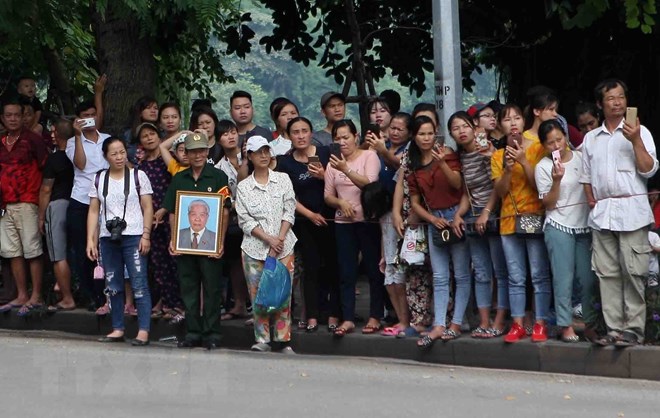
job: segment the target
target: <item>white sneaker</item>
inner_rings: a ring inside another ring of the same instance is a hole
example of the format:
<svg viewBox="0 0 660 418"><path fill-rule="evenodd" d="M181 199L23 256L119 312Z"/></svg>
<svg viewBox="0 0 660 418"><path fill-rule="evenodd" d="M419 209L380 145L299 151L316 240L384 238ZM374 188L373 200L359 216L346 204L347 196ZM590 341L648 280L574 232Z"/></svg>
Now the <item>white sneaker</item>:
<svg viewBox="0 0 660 418"><path fill-rule="evenodd" d="M266 343L255 343L251 348L252 351L263 352L270 352L271 350L271 346Z"/></svg>
<svg viewBox="0 0 660 418"><path fill-rule="evenodd" d="M282 354L289 355L294 355L296 354L294 350L290 346L286 346L280 351Z"/></svg>

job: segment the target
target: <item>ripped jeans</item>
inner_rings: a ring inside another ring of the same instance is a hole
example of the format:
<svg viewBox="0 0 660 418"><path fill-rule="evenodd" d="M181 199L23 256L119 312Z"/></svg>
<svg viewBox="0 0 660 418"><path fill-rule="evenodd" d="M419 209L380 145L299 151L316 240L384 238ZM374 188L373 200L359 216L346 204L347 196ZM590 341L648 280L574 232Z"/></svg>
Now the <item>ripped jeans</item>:
<svg viewBox="0 0 660 418"><path fill-rule="evenodd" d="M138 324L139 330L149 331L150 327L151 306L151 298L148 285L147 266L147 257L140 255L138 249L141 236L122 236L121 242L112 242L108 237L100 238L100 248L101 262L105 272L106 286L105 293L110 297L112 326L114 330L124 330L124 301L125 295L124 278L124 266L128 274L133 292L138 315Z"/></svg>

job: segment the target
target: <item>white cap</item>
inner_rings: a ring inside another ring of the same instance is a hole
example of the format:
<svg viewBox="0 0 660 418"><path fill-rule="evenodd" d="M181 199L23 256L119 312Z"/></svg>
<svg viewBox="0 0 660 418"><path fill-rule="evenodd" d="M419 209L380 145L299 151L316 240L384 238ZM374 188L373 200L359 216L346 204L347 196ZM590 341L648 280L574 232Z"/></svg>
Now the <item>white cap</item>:
<svg viewBox="0 0 660 418"><path fill-rule="evenodd" d="M252 136L247 140L246 147L246 152L254 152L264 147L268 147L272 156L273 152L272 147L266 138L259 136Z"/></svg>

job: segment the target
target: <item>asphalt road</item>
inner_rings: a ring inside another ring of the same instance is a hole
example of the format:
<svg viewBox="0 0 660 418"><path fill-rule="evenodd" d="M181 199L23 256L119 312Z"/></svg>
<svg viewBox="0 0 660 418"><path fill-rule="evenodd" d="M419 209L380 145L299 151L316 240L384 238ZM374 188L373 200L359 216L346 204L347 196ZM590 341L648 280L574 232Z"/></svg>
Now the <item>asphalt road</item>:
<svg viewBox="0 0 660 418"><path fill-rule="evenodd" d="M0 409L3 417L312 417L562 417L660 417L660 382L451 367L378 359L254 353L228 350L180 350L164 344L154 344L145 348L132 347L127 344L104 345L78 336L33 332L26 334L0 332Z"/></svg>

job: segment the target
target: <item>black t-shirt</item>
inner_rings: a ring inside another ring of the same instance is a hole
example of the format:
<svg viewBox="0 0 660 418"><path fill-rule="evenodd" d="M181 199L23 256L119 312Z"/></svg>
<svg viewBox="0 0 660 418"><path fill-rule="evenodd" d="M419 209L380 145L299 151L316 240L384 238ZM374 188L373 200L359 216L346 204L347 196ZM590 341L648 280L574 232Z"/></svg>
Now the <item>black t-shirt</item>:
<svg viewBox="0 0 660 418"><path fill-rule="evenodd" d="M239 148L242 148L244 142L248 139L253 136L261 136L265 138L269 143L274 139L272 133L269 129L256 125L252 130L248 131L244 134L239 134Z"/></svg>
<svg viewBox="0 0 660 418"><path fill-rule="evenodd" d="M215 165L221 160L222 156L222 148L219 142L216 141L216 142L213 146L209 148L209 152L207 162L208 164Z"/></svg>
<svg viewBox="0 0 660 418"><path fill-rule="evenodd" d="M74 174L73 165L66 155L65 150L58 150L48 156L42 175L43 179L54 179L50 201L65 199L69 200L73 188Z"/></svg>
<svg viewBox="0 0 660 418"><path fill-rule="evenodd" d="M288 174L291 180L296 197L299 202L308 209L316 213L321 213L324 217L329 218L334 212L324 203L324 181L311 176L307 169L307 165L296 160L295 160L293 153L277 157L277 171ZM330 151L328 147L322 146L316 146L316 154L324 168L327 166L330 156Z"/></svg>

